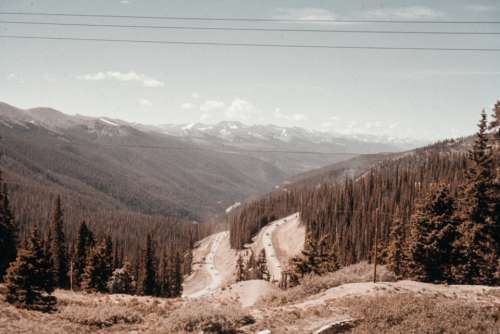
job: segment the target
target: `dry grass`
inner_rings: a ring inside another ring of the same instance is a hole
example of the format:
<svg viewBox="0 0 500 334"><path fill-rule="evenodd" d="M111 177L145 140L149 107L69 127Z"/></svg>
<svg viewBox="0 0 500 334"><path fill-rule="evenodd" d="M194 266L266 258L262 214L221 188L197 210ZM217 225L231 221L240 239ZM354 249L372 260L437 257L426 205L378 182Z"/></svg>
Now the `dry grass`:
<svg viewBox="0 0 500 334"><path fill-rule="evenodd" d="M59 302L57 312L49 314L38 312L18 309L0 300L0 334L32 333L41 334L49 334L70 333L74 334L87 333L166 333L170 334L177 333L196 332L228 334L240 333L238 328L254 322L254 319L237 304L222 304L211 301L203 301L197 300L187 301L135 296L76 293L58 290L56 294Z"/></svg>
<svg viewBox="0 0 500 334"><path fill-rule="evenodd" d="M255 320L237 304L231 304L215 305L207 301L194 301L186 303L183 307L171 313L169 317L163 322L163 334L171 333L194 332L229 334L240 333L239 328L248 324L252 324Z"/></svg>
<svg viewBox="0 0 500 334"><path fill-rule="evenodd" d="M487 333L500 333L500 301L497 289L482 287L463 289L459 287L450 287L455 293L438 293L430 286L412 291L404 288L412 288L411 282L404 282L376 285L377 291L349 289L352 284L326 293L320 292L347 283L362 282L371 280L371 267L365 263L349 267L322 277L308 277L302 286L276 293L267 303L254 308L243 308L236 302L226 302L217 297L201 300L170 300L158 298L115 295L73 293L66 291L55 291L59 301L57 312L49 314L19 309L0 301L0 333L72 334L95 333L105 334L130 333L168 334L187 333L217 333L221 334L254 333L267 328L274 334L309 333L322 326L334 321L353 318L359 320L351 331L356 334L375 333ZM382 268L380 280L392 280L392 275Z"/></svg>
<svg viewBox="0 0 500 334"><path fill-rule="evenodd" d="M117 324L135 324L143 322L143 317L137 312L132 309L128 306L110 306L103 308L95 308L84 306L65 307L59 314L61 318L77 324L93 327L100 328L110 327Z"/></svg>
<svg viewBox="0 0 500 334"><path fill-rule="evenodd" d="M58 299L57 312L50 314L46 314L39 312L23 310L18 309L0 300L0 333L35 333L39 334L68 333L127 333L131 331L144 332L151 331L156 332L160 330L160 322L171 313L180 302L179 300L170 300L146 297L138 297L123 295L111 295L76 293L57 290L56 295Z"/></svg>
<svg viewBox="0 0 500 334"><path fill-rule="evenodd" d="M341 301L339 306L347 307L352 317L361 320L351 332L353 334L382 333L392 334L401 333L418 333L439 334L443 333L470 334L474 333L495 334L500 333L500 305L468 304L454 300L444 299L428 296L418 296L414 294L398 294L400 295L381 296L375 297L351 298Z"/></svg>
<svg viewBox="0 0 500 334"><path fill-rule="evenodd" d="M268 304L275 305L281 305L301 300L307 297L344 284L353 283L370 282L373 278L373 267L366 262L362 262L341 269L337 271L326 275L320 276L311 275L305 277L299 286L286 290L276 292L263 299L260 305L264 305ZM395 281L394 274L386 269L384 266L379 266L377 274L377 280L387 282Z"/></svg>

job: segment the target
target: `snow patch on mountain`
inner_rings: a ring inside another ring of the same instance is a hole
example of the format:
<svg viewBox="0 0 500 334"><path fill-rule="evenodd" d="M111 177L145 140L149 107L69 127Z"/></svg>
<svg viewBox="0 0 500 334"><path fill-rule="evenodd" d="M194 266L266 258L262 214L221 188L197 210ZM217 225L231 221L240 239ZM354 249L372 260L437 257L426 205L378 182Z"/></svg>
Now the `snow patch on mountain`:
<svg viewBox="0 0 500 334"><path fill-rule="evenodd" d="M230 213L231 211L237 208L241 205L241 202L235 202L234 204L225 209L226 214Z"/></svg>
<svg viewBox="0 0 500 334"><path fill-rule="evenodd" d="M100 121L112 126L119 126L119 125L115 123L104 118L101 118L99 119Z"/></svg>

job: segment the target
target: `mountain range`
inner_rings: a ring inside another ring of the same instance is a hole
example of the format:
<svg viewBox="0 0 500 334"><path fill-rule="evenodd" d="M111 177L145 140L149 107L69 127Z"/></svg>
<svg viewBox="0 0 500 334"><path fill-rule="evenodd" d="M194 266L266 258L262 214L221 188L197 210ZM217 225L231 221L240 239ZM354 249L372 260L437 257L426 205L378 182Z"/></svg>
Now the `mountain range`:
<svg viewBox="0 0 500 334"><path fill-rule="evenodd" d="M403 148L394 144L378 142L365 142L356 138L336 137L330 134L295 127L289 128L272 125L245 125L239 122L223 122L213 125L200 124L155 126L132 123L116 119L71 115L49 108L20 109L5 103L0 103L0 145L4 155L2 163L9 178L21 184L35 184L50 191L61 191L73 198L82 198L101 207L194 219L202 219L221 212L236 202L267 192L297 174L346 160L362 153L389 152L398 151Z"/></svg>
<svg viewBox="0 0 500 334"><path fill-rule="evenodd" d="M344 136L336 134L297 127L285 127L274 125L248 125L235 121L224 121L213 125L200 123L182 124L166 124L148 128L149 130L174 136L186 142L209 147L215 149L243 153L273 164L290 176L348 159L360 154L401 151L419 146L419 143L374 136Z"/></svg>

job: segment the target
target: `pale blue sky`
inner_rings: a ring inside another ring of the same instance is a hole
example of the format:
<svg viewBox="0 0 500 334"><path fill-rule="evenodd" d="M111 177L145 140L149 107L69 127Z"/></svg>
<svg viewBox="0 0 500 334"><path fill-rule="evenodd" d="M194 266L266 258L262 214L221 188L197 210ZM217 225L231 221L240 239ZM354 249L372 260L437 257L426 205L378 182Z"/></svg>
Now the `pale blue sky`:
<svg viewBox="0 0 500 334"><path fill-rule="evenodd" d="M119 44L110 43L0 39L0 100L22 107L50 106L68 113L112 117L149 124L203 122L211 123L228 119L254 123L271 123L348 133L358 132L424 139L432 139L473 133L481 109L490 107L500 96L500 53L287 49ZM376 18L448 20L459 19L500 20L499 1L313 1L241 1L75 0L71 1L51 0L0 0L0 11L12 11L167 16L290 18ZM306 44L438 47L500 48L500 36L432 36L262 32L180 31L11 25L0 23L0 34L91 37L106 38ZM413 24L315 24L188 22L92 18L29 17L0 15L0 20L22 20L138 24L265 27L322 27L352 29L384 29L474 31L500 31L500 24L471 25Z"/></svg>

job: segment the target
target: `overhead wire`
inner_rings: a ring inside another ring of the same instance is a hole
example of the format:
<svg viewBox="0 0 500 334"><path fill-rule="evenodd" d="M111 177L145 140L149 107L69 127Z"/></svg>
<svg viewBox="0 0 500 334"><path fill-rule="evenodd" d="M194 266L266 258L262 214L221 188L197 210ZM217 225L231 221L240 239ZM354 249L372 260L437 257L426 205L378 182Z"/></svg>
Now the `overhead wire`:
<svg viewBox="0 0 500 334"><path fill-rule="evenodd" d="M262 18L240 17L203 17L181 16L156 16L134 15L91 14L75 13L34 12L10 11L0 11L0 15L44 16L63 17L76 17L109 18L144 19L200 21L221 21L244 22L282 22L305 23L333 23L337 22L350 23L400 23L423 24L500 24L500 20L480 20L476 19L460 20L432 20L428 19L418 20L402 20L386 18L326 18L322 19L278 18Z"/></svg>
<svg viewBox="0 0 500 334"><path fill-rule="evenodd" d="M468 31L429 31L421 30L417 31L397 30L369 30L365 29L361 30L343 29L306 29L284 28L271 28L239 27L218 27L196 26L169 26L147 25L115 24L89 23L48 22L38 21L18 21L0 20L0 24L29 25L71 26L72 27L93 27L116 28L151 29L173 30L220 31L241 31L264 32L293 32L316 33L349 33L372 34L412 34L435 35L500 35L500 32Z"/></svg>
<svg viewBox="0 0 500 334"><path fill-rule="evenodd" d="M109 42L116 43L154 44L177 45L210 46L243 47L283 48L321 49L351 49L374 50L383 50L387 51L398 50L421 51L439 51L462 52L500 52L500 48L474 48L452 47L413 47L381 46L359 45L335 45L301 44L286 44L264 43L251 43L204 41L159 40L129 39L95 38L74 37L54 36L17 35L2 34L0 38L9 39L19 39L73 41Z"/></svg>

